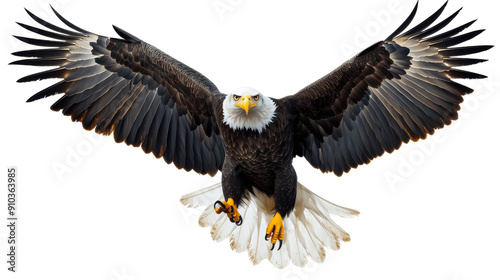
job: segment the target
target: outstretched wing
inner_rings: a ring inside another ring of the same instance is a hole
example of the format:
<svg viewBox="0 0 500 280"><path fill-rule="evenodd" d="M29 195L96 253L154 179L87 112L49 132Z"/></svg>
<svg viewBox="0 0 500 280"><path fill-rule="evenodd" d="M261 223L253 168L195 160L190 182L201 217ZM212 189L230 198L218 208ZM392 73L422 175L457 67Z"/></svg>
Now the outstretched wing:
<svg viewBox="0 0 500 280"><path fill-rule="evenodd" d="M463 95L470 93L474 90L451 80L451 78L484 78L486 76L453 68L457 66L464 66L486 61L481 59L465 58L461 56L485 51L493 46L452 47L476 36L485 30L479 30L456 36L460 32L471 25L473 21L441 34L432 36L453 20L460 10L432 27L427 28L440 16L447 3L427 19L405 33L401 34L411 22L417 10L418 2L408 19L390 36L386 40L376 43L319 80L303 89L295 95L283 98L281 102L287 105L295 119L294 150L295 155L304 157L315 167L324 172L333 172L338 176L387 152L391 152L410 140L416 141L457 119Z"/></svg>
<svg viewBox="0 0 500 280"><path fill-rule="evenodd" d="M222 168L225 153L214 115L214 105L225 97L206 77L157 49L121 29L114 27L123 40L97 35L82 29L69 22L54 10L58 18L73 30L64 29L43 20L27 11L34 20L48 29L47 30L19 23L23 28L54 40L37 39L14 36L18 39L31 45L49 47L12 53L17 56L34 58L19 60L10 64L44 66L57 66L57 68L27 76L17 82L25 82L51 78L61 78L61 81L33 95L28 102L60 93L65 93L51 108L56 111L62 110L63 114L71 116L73 121L80 121L87 130L95 129L97 133L108 135L114 132L115 142L123 142L136 147L141 146L146 153L152 152L158 158L163 157L167 163L173 163L180 169L193 170L199 173L213 175Z"/></svg>

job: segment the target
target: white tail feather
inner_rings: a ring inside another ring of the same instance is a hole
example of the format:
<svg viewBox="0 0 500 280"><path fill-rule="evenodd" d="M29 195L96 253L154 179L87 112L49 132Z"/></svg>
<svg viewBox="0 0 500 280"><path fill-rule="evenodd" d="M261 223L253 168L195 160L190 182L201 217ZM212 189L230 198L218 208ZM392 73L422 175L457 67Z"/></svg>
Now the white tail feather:
<svg viewBox="0 0 500 280"><path fill-rule="evenodd" d="M285 232L285 239L282 247L279 251L275 250L271 251L271 244L264 237L267 226L274 214L274 199L256 190L245 203L239 206L238 210L243 219L242 225L238 226L230 222L226 215L217 215L213 208L213 203L217 200L223 200L221 183L184 195L181 199L181 203L189 207L207 206L198 220L201 227L211 227L211 237L218 242L229 238L231 248L237 252L242 252L247 250L251 261L256 264L267 258L275 267L284 268L291 262L295 265L301 267L305 265L310 257L314 262L323 262L326 256L326 249L339 250L340 240L346 242L350 240L350 235L332 220L331 215L347 218L356 216L360 213L355 210L339 206L329 202L315 194L299 183L297 185L297 196L294 210L283 220Z"/></svg>

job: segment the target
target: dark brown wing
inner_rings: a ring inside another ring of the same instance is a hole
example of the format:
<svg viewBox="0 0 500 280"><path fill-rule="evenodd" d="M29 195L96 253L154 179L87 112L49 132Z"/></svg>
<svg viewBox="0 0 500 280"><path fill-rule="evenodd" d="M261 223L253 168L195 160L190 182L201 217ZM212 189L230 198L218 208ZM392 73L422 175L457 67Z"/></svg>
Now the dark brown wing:
<svg viewBox="0 0 500 280"><path fill-rule="evenodd" d="M180 169L193 170L199 173L213 175L222 168L225 153L214 116L214 104L222 100L224 95L204 76L145 42L116 27L116 31L124 39L118 39L100 36L84 30L68 22L54 10L57 16L73 30L63 29L41 19L28 11L29 16L49 30L21 24L21 26L33 32L55 40L51 40L16 37L22 41L32 45L47 47L13 53L17 56L33 58L16 61L11 64L45 66L57 66L57 68L27 76L17 82L25 82L51 78L61 78L61 81L33 95L28 101L32 101L59 93L65 94L50 108L72 117L72 121L80 121L85 129L108 135L114 132L114 139L136 147L141 146L146 153L152 152L158 158L163 157L167 163L173 163Z"/></svg>
<svg viewBox="0 0 500 280"><path fill-rule="evenodd" d="M410 140L416 141L457 119L463 95L471 93L472 89L451 80L451 78L482 78L486 76L453 68L453 67L471 65L485 60L460 57L466 55L481 52L492 46L450 47L469 40L484 30L480 30L454 36L472 24L471 22L436 36L429 37L444 27L457 15L458 11L432 27L428 28L439 16L446 5L445 3L439 10L424 21L407 32L399 35L411 22L417 10L417 5L407 20L386 40L376 43L319 80L294 95L281 100L289 109L295 121L295 155L304 157L315 167L325 172L333 172L338 176L387 152L391 152Z"/></svg>

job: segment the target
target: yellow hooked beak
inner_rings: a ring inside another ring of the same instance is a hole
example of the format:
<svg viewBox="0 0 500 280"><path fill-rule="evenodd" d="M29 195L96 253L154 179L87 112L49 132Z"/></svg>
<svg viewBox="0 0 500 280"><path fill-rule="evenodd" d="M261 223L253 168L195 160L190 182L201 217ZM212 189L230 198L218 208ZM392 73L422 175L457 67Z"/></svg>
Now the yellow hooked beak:
<svg viewBox="0 0 500 280"><path fill-rule="evenodd" d="M258 105L252 101L252 97L249 95L243 95L245 96L241 96L241 100L239 102L234 105L241 108L246 111L246 115L248 115L249 109Z"/></svg>

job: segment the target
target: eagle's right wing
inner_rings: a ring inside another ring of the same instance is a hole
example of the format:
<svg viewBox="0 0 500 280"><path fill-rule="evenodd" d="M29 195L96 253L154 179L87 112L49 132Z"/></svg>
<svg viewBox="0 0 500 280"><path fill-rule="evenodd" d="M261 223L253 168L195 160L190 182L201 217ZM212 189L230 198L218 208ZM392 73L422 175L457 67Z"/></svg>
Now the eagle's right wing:
<svg viewBox="0 0 500 280"><path fill-rule="evenodd" d="M18 83L60 77L61 81L33 95L28 101L32 101L60 93L65 94L50 108L72 117L72 121L80 121L85 129L108 135L114 132L115 142L123 142L136 147L141 146L146 153L152 152L158 158L163 157L167 163L174 163L176 167L212 175L222 168L224 157L224 147L215 121L214 102L220 102L224 95L220 93L214 84L201 74L134 36L116 27L116 31L124 39L118 39L97 35L82 29L69 22L54 10L57 17L73 30L64 29L43 20L28 11L29 15L37 22L47 28L47 30L20 23L25 29L54 40L37 39L15 36L20 40L32 45L46 47L12 53L17 56L34 58L19 60L10 64L42 66L57 66L57 68L30 75L20 79Z"/></svg>

